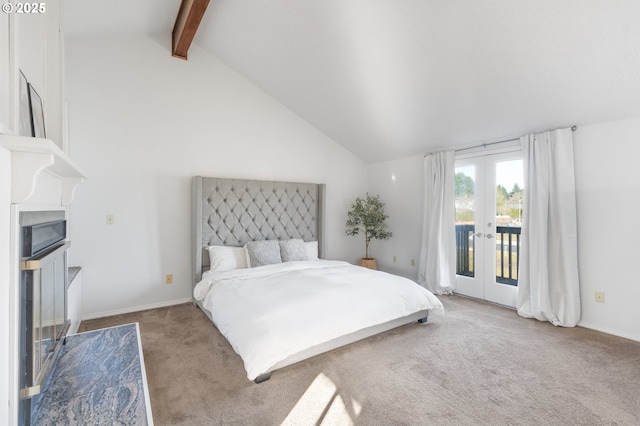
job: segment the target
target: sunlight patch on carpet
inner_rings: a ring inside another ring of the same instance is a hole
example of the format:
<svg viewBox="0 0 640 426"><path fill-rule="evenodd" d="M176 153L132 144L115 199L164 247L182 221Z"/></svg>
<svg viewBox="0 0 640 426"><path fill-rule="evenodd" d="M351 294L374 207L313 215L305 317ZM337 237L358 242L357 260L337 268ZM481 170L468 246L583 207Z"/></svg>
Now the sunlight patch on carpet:
<svg viewBox="0 0 640 426"><path fill-rule="evenodd" d="M337 392L337 388L333 381L321 372L314 380L290 412L281 425L318 424L336 424L353 425L355 420L360 414L362 407L355 399L348 398L348 405Z"/></svg>

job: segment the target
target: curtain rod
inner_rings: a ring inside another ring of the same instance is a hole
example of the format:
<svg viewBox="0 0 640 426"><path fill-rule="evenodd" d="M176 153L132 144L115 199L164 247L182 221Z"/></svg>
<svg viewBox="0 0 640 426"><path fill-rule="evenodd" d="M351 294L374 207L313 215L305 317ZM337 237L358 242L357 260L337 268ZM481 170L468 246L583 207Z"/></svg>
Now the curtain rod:
<svg viewBox="0 0 640 426"><path fill-rule="evenodd" d="M519 141L519 138L515 138L511 139L499 141L488 143L486 143L479 145L465 148L457 149L453 152L460 152L472 149L481 148L479 147L485 148L489 146L515 141Z"/></svg>
<svg viewBox="0 0 640 426"><path fill-rule="evenodd" d="M494 145L499 144L516 141L520 139L521 138L513 138L511 139L505 140L487 143L480 144L475 146L457 149L453 152L460 152L472 149L476 149L481 147L484 148ZM572 131L576 131L578 126L574 125L570 127ZM425 157L432 154L425 154L424 157Z"/></svg>

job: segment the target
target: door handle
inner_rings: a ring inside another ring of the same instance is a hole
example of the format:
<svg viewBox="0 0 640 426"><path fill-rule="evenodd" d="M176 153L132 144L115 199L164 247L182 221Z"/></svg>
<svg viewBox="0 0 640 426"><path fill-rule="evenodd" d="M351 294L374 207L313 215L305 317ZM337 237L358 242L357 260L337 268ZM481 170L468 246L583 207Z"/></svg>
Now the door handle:
<svg viewBox="0 0 640 426"><path fill-rule="evenodd" d="M481 238L483 234L481 233L473 233L475 234L471 234L475 237Z"/></svg>
<svg viewBox="0 0 640 426"><path fill-rule="evenodd" d="M495 237L491 234L487 234L486 237L488 239L492 239Z"/></svg>

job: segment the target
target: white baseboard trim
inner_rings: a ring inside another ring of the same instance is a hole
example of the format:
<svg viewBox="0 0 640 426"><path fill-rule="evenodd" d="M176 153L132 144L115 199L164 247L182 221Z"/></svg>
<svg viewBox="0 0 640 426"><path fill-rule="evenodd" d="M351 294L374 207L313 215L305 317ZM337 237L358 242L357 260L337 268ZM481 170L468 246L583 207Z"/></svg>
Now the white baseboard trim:
<svg viewBox="0 0 640 426"><path fill-rule="evenodd" d="M581 321L578 326L594 330L621 337L640 342L640 335L630 333L622 332L621 331L601 326L587 322Z"/></svg>
<svg viewBox="0 0 640 426"><path fill-rule="evenodd" d="M178 299L150 304L131 307L109 311L97 312L98 313L82 314L82 320L89 320L136 312L159 308L181 304L191 302L192 297L186 298Z"/></svg>

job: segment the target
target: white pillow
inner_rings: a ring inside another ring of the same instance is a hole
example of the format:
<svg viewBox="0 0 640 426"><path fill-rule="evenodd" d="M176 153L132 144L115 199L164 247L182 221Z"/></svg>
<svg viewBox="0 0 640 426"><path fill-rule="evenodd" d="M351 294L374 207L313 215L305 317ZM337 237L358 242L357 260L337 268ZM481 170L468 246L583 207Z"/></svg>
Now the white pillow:
<svg viewBox="0 0 640 426"><path fill-rule="evenodd" d="M209 254L210 264L210 270L212 271L219 272L248 267L246 255L243 247L210 246L207 249Z"/></svg>
<svg viewBox="0 0 640 426"><path fill-rule="evenodd" d="M318 260L318 241L310 241L304 243L307 254L307 258L310 260Z"/></svg>
<svg viewBox="0 0 640 426"><path fill-rule="evenodd" d="M279 244L277 240L263 240L261 241L256 241L248 242L244 247L248 267L251 268L264 265L282 263L280 252Z"/></svg>
<svg viewBox="0 0 640 426"><path fill-rule="evenodd" d="M279 241L280 253L282 262L297 261L303 261L309 259L304 241L301 239L291 239L289 240Z"/></svg>

